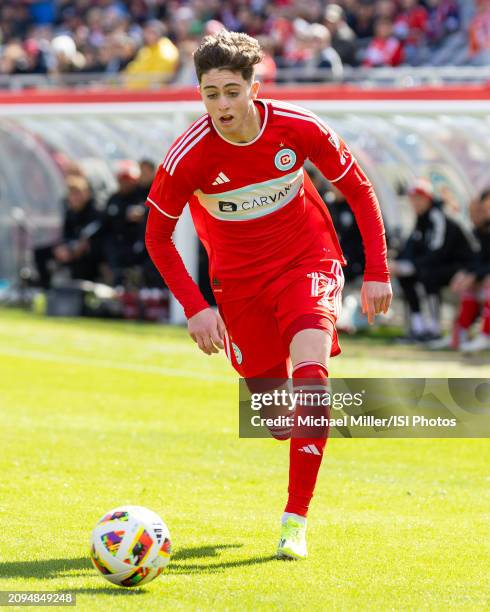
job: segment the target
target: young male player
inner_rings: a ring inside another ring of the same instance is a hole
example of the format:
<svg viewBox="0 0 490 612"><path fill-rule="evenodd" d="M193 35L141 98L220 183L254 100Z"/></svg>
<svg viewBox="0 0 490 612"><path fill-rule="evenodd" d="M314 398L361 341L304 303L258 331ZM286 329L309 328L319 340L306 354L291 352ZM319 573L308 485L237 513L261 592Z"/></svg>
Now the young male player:
<svg viewBox="0 0 490 612"><path fill-rule="evenodd" d="M392 295L387 267L384 229L378 203L371 185L343 141L314 114L304 109L277 101L257 99L259 83L254 80L254 67L263 57L258 41L244 34L226 31L204 38L193 56L206 113L196 121L171 146L156 176L148 197L149 213L146 238L147 249L171 291L184 307L190 335L205 354L213 354L223 347L237 372L248 379L284 379L292 374L293 385L308 382L311 390L326 389L328 357L340 353L335 326L341 303L343 257L327 209L302 167L307 158L344 194L354 212L363 239L366 263L362 293L363 308L371 323L375 315L388 310ZM277 557L306 558L306 517L326 443L326 428L312 428L307 437L292 435L290 444L289 495L283 518ZM211 282L220 314L211 309L188 274L172 241L173 228L188 201L198 235L209 253ZM300 414L316 407L299 405L295 410Z"/></svg>

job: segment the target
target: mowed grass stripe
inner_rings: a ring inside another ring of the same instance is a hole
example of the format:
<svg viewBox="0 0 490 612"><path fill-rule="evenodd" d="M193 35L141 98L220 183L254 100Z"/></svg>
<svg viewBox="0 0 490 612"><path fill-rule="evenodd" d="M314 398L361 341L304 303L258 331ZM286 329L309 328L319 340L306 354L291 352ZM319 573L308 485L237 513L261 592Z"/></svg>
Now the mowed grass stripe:
<svg viewBox="0 0 490 612"><path fill-rule="evenodd" d="M280 563L273 558L286 493L288 445L270 440L240 440L237 436L237 389L227 381L183 378L126 369L97 367L97 362L118 361L187 370L235 380L224 359L203 357L180 329L85 321L44 320L24 313L0 313L0 331L9 329L7 350L43 352L41 347L56 355L92 361L91 365L1 355L0 512L2 543L0 554L0 589L71 589L77 593L79 610L220 610L321 609L372 610L454 609L479 610L488 607L490 453L488 440L330 440L309 519L309 559L303 564ZM170 526L175 552L165 576L134 592L109 585L91 568L87 552L91 529L102 513L121 503L143 504L162 514ZM361 376L364 370L382 376L394 355L381 344L346 341L344 355L332 367L346 375ZM410 366L412 376L426 376L429 366L441 376L445 359L416 360L417 351L397 347L399 369ZM478 363L469 367L482 372Z"/></svg>

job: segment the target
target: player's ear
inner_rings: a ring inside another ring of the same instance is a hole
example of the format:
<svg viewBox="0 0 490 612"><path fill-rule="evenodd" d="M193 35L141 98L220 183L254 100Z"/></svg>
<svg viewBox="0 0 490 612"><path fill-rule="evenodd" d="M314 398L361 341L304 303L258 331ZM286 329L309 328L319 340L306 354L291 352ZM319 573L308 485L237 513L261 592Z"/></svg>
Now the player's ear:
<svg viewBox="0 0 490 612"><path fill-rule="evenodd" d="M256 80L252 81L251 90L252 99L256 99L257 98L260 86L260 82Z"/></svg>

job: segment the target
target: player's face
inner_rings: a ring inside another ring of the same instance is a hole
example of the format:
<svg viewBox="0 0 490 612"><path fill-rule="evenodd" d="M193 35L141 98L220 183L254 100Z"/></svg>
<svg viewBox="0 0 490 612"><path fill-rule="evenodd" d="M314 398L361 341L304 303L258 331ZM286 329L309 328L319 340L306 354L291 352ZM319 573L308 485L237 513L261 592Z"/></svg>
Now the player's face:
<svg viewBox="0 0 490 612"><path fill-rule="evenodd" d="M212 69L201 76L200 92L207 111L211 117L218 130L228 139L238 142L251 140L256 136L257 128L257 118L253 101L258 94L259 83L255 81L251 83L245 80L240 73L227 70Z"/></svg>
<svg viewBox="0 0 490 612"><path fill-rule="evenodd" d="M422 194L418 193L414 193L409 196L410 202L417 216L419 216L423 214L430 208L431 204L431 200L426 196Z"/></svg>
<svg viewBox="0 0 490 612"><path fill-rule="evenodd" d="M486 222L490 222L490 196L489 196L482 200L481 205L483 210L483 214Z"/></svg>

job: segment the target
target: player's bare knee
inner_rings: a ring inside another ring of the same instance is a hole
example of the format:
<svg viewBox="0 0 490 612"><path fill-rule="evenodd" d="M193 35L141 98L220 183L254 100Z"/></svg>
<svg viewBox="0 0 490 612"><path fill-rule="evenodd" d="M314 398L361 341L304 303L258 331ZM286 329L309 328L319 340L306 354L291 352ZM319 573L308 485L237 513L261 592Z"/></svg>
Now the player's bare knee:
<svg viewBox="0 0 490 612"><path fill-rule="evenodd" d="M331 336L326 330L320 329L304 329L296 333L293 338L290 345L290 354L293 367L300 362L313 361L327 365L328 358L330 355L332 340Z"/></svg>

